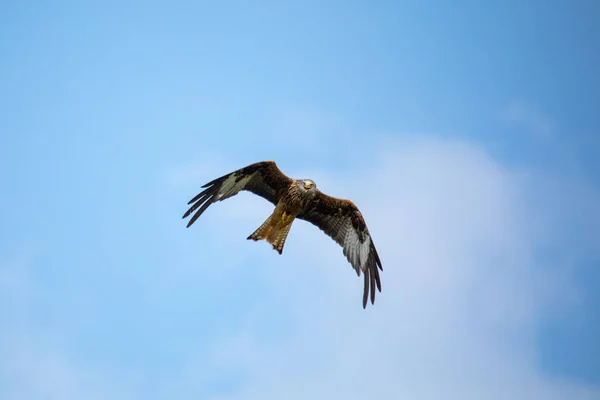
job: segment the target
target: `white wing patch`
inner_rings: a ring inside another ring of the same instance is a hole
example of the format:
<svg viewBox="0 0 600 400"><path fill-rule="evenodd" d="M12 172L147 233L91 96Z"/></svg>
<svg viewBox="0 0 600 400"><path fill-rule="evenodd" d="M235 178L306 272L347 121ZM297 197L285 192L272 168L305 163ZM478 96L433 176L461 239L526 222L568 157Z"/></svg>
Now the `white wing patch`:
<svg viewBox="0 0 600 400"><path fill-rule="evenodd" d="M361 270L365 271L370 249L371 241L370 236L367 235L364 243L361 243L359 239L358 233L351 226L346 229L346 235L343 248L347 249L347 256L350 260L352 265L359 265Z"/></svg>
<svg viewBox="0 0 600 400"><path fill-rule="evenodd" d="M224 180L218 193L215 199L221 201L236 194L245 187L248 182L252 179L253 175L243 177L243 178L236 182L238 175L236 174L231 174L228 178Z"/></svg>

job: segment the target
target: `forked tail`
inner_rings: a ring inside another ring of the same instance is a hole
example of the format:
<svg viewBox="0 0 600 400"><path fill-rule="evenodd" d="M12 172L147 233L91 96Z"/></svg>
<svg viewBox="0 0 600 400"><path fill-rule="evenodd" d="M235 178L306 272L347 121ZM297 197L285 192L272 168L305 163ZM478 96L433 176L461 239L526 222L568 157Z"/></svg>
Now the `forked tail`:
<svg viewBox="0 0 600 400"><path fill-rule="evenodd" d="M284 226L277 230L273 230L267 238L267 242L269 242L278 253L281 254L288 234L291 228L292 224L293 223L289 222L284 225Z"/></svg>
<svg viewBox="0 0 600 400"><path fill-rule="evenodd" d="M276 251L280 254L282 254L283 248L294 218L285 218L285 212L283 218L277 218L275 212L264 221L262 225L247 238L255 241L264 240L271 244Z"/></svg>

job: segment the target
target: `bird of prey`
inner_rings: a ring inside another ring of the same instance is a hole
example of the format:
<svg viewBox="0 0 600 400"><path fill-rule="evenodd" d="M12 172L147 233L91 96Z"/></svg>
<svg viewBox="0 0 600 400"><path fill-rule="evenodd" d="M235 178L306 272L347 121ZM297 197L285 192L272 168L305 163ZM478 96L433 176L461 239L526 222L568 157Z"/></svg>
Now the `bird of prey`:
<svg viewBox="0 0 600 400"><path fill-rule="evenodd" d="M262 161L247 166L213 180L202 186L204 190L187 203L192 205L181 218L185 218L196 211L189 221L187 227L191 226L210 204L230 198L243 190L248 191L264 198L275 205L275 209L262 225L247 238L255 241L266 240L280 255L293 222L296 218L307 221L315 225L343 248L343 253L358 275L362 272L364 276L363 309L365 308L370 294L371 304L375 299L375 285L381 293L381 286L378 268L382 271L382 265L371 236L361 213L352 201L329 196L317 189L315 182L309 179L293 179L287 176L279 169L274 161Z"/></svg>

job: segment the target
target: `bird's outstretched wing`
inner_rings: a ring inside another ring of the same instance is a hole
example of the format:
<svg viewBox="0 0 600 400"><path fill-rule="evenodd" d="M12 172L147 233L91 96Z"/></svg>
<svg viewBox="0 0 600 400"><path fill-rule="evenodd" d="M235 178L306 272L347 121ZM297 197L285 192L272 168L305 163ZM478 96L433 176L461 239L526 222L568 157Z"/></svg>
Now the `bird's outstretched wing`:
<svg viewBox="0 0 600 400"><path fill-rule="evenodd" d="M364 278L363 308L365 308L370 294L371 301L374 305L375 295L375 286L381 293L381 283L378 268L382 271L382 265L363 216L353 201L331 197L319 191L312 204L306 211L299 214L297 218L305 220L315 225L341 246L346 257L359 276L362 270Z"/></svg>
<svg viewBox="0 0 600 400"><path fill-rule="evenodd" d="M193 204L181 218L185 218L198 209L188 223L187 227L191 226L202 213L207 209L209 205L215 202L224 200L237 194L239 191L244 190L251 192L264 198L276 205L282 190L289 186L293 180L281 172L274 161L262 161L247 166L225 175L210 182L201 187L206 189L200 193L188 202L188 204Z"/></svg>

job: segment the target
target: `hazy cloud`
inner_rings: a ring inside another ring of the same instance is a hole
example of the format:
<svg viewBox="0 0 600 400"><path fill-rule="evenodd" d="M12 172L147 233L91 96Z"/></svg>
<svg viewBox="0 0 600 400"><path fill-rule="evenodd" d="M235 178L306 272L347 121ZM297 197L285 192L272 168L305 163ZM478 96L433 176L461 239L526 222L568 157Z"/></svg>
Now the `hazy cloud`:
<svg viewBox="0 0 600 400"><path fill-rule="evenodd" d="M500 112L500 118L505 121L528 130L534 136L545 139L552 137L556 129L556 123L550 116L545 114L534 106L525 102L520 101L516 101L511 103L504 109Z"/></svg>
<svg viewBox="0 0 600 400"><path fill-rule="evenodd" d="M318 170L306 171L327 194L353 199L363 212L383 261L382 286L375 305L361 309L362 284L344 258L341 249L316 228L302 221L295 222L281 257L266 244L244 241L246 236L267 217L273 208L260 198L246 194L211 207L196 230L186 236L195 247L189 253L191 267L182 272L170 264L164 268L171 276L170 286L177 288L177 279L196 282L198 293L228 283L220 299L229 298L236 310L234 329L221 334L199 338L183 362L168 366L174 372L162 380L149 382L142 371L130 370L126 378L74 355L73 350L23 325L5 333L0 348L0 393L6 399L147 398L279 399L333 398L426 399L598 399L600 388L546 376L540 366L535 336L544 320L556 309L569 310L569 294L580 290L571 280L571 267L539 259L539 250L552 243L559 224L573 216L580 218L565 202L547 198L536 171L512 171L499 164L478 146L454 141L407 139L369 150L377 154L369 170L352 170L343 175ZM165 183L177 192L232 170L213 166L178 169ZM11 287L11 299L19 293L35 291L35 282L21 269L1 269L0 287ZM205 264L191 260L198 255L197 245L209 241L200 254L204 261L212 251L219 260L218 268L203 270Z"/></svg>
<svg viewBox="0 0 600 400"><path fill-rule="evenodd" d="M364 213L384 262L383 291L374 306L363 311L360 305L362 281L355 276L336 245L315 228L302 222L296 222L281 259L266 248L259 261L269 272L274 295L252 314L240 336L222 339L212 361L245 377L236 393L219 396L227 399L262 398L336 398L429 399L450 398L473 399L596 399L600 394L600 389L561 381L544 375L537 356L535 334L550 308L562 304L561 293L576 290L570 282L568 266L548 265L535 257L548 238L535 236L544 220L528 219L535 195L535 176L506 170L477 147L456 142L425 141L399 144L384 151L375 167L357 179L352 173L325 181L312 177L333 196L352 197ZM290 326L274 340L264 340L279 319ZM569 208L552 209L554 213L570 214ZM268 302L278 302L271 309Z"/></svg>

